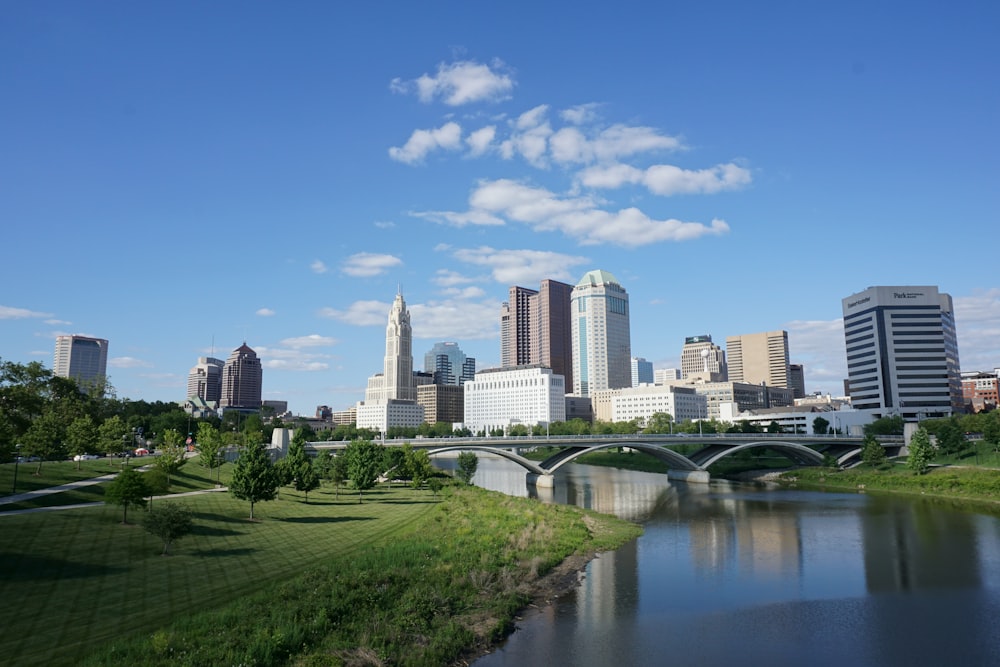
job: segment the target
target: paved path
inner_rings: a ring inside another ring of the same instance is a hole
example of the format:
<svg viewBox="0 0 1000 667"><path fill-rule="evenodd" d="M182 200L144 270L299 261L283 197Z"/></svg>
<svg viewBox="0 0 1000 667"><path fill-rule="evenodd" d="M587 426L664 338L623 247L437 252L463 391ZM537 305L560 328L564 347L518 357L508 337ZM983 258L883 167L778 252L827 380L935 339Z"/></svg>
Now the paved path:
<svg viewBox="0 0 1000 667"><path fill-rule="evenodd" d="M8 496L0 497L0 506L10 504L32 500L39 497L97 484L113 480L120 473L116 472L96 477ZM103 500L98 502L59 505L8 511L0 511L0 516L72 509L100 506L104 505ZM160 496L154 496L154 500L168 499L221 491L228 491L228 487L215 488ZM144 472L150 466L144 466L136 469Z"/></svg>

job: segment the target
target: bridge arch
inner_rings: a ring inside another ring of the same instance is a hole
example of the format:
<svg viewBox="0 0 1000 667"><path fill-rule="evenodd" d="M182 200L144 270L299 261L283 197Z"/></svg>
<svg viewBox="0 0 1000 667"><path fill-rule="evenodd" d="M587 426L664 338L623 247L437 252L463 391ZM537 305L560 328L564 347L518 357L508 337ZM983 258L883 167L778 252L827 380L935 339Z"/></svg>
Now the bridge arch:
<svg viewBox="0 0 1000 667"><path fill-rule="evenodd" d="M496 455L516 463L524 468L528 471L537 475L546 475L551 473L536 462L504 449L481 445L457 445L432 449L427 451L429 456L434 456L438 454L454 451L482 451Z"/></svg>
<svg viewBox="0 0 1000 667"><path fill-rule="evenodd" d="M707 468L721 459L737 452L755 448L765 448L777 450L796 463L802 465L821 465L825 462L823 455L804 445L792 442L766 440L762 441L745 442L734 446L714 445L707 446L691 455L691 461L703 468Z"/></svg>
<svg viewBox="0 0 1000 667"><path fill-rule="evenodd" d="M554 454L543 461L540 465L551 474L564 465L586 454L611 448L628 447L648 454L666 463L672 468L689 471L700 471L704 469L685 456L658 444L629 441L621 441L568 448Z"/></svg>

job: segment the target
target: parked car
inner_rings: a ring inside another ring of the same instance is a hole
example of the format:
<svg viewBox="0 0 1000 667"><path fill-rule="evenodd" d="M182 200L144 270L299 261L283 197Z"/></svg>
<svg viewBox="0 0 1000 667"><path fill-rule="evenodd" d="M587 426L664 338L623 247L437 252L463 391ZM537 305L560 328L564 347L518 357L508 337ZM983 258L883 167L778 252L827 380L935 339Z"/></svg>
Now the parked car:
<svg viewBox="0 0 1000 667"><path fill-rule="evenodd" d="M134 452L135 457L136 456L142 456L149 455L150 451L146 448L137 448Z"/></svg>
<svg viewBox="0 0 1000 667"><path fill-rule="evenodd" d="M100 457L95 454L78 454L73 457L73 461L94 460L98 459Z"/></svg>

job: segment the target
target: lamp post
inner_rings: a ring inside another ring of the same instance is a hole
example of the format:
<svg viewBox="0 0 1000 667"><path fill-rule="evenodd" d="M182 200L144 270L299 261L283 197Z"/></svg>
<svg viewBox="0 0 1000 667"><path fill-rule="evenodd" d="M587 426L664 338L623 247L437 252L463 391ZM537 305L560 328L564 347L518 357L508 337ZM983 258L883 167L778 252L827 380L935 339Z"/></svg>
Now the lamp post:
<svg viewBox="0 0 1000 667"><path fill-rule="evenodd" d="M16 494L16 485L17 479L18 465L20 457L19 453L22 445L17 443L15 446L15 462L13 480L12 495Z"/></svg>

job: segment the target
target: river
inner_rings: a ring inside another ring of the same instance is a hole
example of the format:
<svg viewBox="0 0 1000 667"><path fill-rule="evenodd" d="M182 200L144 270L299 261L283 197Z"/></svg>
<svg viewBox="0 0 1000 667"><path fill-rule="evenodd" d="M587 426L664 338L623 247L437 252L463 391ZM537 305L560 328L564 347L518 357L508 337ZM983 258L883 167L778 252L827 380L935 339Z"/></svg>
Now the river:
<svg viewBox="0 0 1000 667"><path fill-rule="evenodd" d="M603 554L589 564L579 587L550 606L527 615L502 647L472 663L477 667L540 665L604 666L661 665L744 665L877 666L1000 665L1000 519L927 499L775 489L718 481L707 485L669 482L661 475L579 465L557 473L554 490L527 488L523 470L504 460L481 456L474 483L487 489L587 507L642 523L644 535L614 552Z"/></svg>

